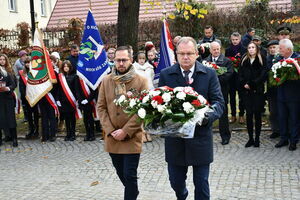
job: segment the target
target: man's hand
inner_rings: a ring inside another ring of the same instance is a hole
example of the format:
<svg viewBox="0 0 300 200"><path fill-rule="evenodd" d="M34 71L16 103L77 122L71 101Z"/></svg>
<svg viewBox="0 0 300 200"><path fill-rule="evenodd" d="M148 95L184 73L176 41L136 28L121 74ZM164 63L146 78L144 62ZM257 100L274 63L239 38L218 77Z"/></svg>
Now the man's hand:
<svg viewBox="0 0 300 200"><path fill-rule="evenodd" d="M246 85L245 83L244 88L249 90L250 88L250 87L247 83Z"/></svg>
<svg viewBox="0 0 300 200"><path fill-rule="evenodd" d="M120 141L124 140L127 135L122 129L117 129L119 130L116 130L110 134L115 138L113 139L115 139L119 141Z"/></svg>

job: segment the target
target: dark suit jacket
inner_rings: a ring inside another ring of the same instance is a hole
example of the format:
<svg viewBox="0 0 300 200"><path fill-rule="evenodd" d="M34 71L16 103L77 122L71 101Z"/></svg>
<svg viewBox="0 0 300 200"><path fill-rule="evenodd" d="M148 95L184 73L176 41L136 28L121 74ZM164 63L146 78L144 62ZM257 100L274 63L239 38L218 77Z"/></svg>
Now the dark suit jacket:
<svg viewBox="0 0 300 200"><path fill-rule="evenodd" d="M220 54L220 55L218 58L218 59L215 64L221 67L225 67L227 68L227 72L219 76L218 77L220 82L221 88L222 93L226 104L228 103L229 82L229 81L233 74L233 64L231 60L223 55L224 54ZM212 55L210 55L204 60L211 62L212 62Z"/></svg>
<svg viewBox="0 0 300 200"><path fill-rule="evenodd" d="M209 123L205 126L197 126L195 132L195 137L191 139L175 138L165 138L165 148L166 162L173 164L182 166L199 165L210 164L213 160L213 146L212 123L222 115L224 108L224 101L217 76L214 70L206 67L196 61L194 74L193 75L193 82L190 86L194 88L198 93L202 95L208 100L214 111L209 114ZM180 86L188 86L182 74L179 64L177 63L161 71L159 82L159 86L168 86L174 88Z"/></svg>
<svg viewBox="0 0 300 200"><path fill-rule="evenodd" d="M290 80L286 81L278 87L277 93L277 97L279 101L286 102L299 102L300 100L300 80ZM293 53L291 57L292 58L299 58L300 56L299 54ZM285 59L281 56L276 60L278 61L282 59Z"/></svg>

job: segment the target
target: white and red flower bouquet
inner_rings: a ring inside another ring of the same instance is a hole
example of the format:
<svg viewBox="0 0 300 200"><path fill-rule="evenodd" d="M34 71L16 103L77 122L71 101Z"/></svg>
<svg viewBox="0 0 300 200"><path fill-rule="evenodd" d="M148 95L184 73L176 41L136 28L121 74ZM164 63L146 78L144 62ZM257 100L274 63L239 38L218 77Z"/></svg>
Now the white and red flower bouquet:
<svg viewBox="0 0 300 200"><path fill-rule="evenodd" d="M300 80L300 58L294 58L296 59L290 58L289 58L285 60L281 60L273 65L269 73L269 81L271 86L278 86L288 80Z"/></svg>
<svg viewBox="0 0 300 200"><path fill-rule="evenodd" d="M195 127L197 123L201 125L205 112L210 110L208 101L203 96L199 94L191 87L180 87L172 88L166 86L147 91L143 91L138 95L128 92L127 95L123 95L114 101L116 105L123 107L125 113L132 115L137 114L139 120L143 122L146 130L151 134L180 136L189 137L193 137Z"/></svg>
<svg viewBox="0 0 300 200"><path fill-rule="evenodd" d="M207 67L212 68L215 70L218 76L223 74L227 72L227 68L225 67L221 67L215 64L216 63L209 62L204 60L203 62L202 60L202 64Z"/></svg>

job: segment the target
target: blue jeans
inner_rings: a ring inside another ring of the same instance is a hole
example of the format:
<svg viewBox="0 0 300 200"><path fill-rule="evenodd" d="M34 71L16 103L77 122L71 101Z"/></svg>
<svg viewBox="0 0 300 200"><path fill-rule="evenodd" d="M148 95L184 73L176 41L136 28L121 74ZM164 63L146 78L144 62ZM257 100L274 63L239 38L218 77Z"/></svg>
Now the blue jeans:
<svg viewBox="0 0 300 200"><path fill-rule="evenodd" d="M112 160L113 165L115 168L118 176L125 188L124 195L124 200L136 200L139 193L138 189L137 176L137 170L139 162L140 154L115 154L111 153L109 154Z"/></svg>
<svg viewBox="0 0 300 200"><path fill-rule="evenodd" d="M180 200L184 200L187 198L188 194L188 190L187 190L185 181L187 177L186 175L188 170L188 166L181 166L175 165L168 163L168 168L169 178L171 185L176 194L177 199ZM195 200L209 200L210 198L209 185L208 181L209 173L209 169L210 165L208 163L207 165L195 166L193 166L193 180L195 188L194 194L195 198Z"/></svg>

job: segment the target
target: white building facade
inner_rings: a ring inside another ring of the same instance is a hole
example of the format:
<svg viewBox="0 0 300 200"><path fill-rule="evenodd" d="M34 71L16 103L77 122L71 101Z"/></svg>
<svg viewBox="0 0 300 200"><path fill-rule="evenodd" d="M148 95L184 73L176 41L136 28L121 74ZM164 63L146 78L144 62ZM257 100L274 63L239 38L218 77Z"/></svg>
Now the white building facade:
<svg viewBox="0 0 300 200"><path fill-rule="evenodd" d="M0 28L11 30L16 28L16 25L21 22L25 22L29 24L31 28L31 24L30 0L0 0ZM46 28L47 24L57 0L34 0L35 21L40 23L38 23L39 28Z"/></svg>

